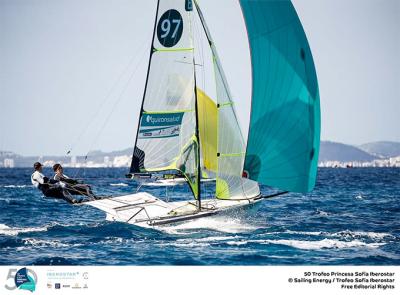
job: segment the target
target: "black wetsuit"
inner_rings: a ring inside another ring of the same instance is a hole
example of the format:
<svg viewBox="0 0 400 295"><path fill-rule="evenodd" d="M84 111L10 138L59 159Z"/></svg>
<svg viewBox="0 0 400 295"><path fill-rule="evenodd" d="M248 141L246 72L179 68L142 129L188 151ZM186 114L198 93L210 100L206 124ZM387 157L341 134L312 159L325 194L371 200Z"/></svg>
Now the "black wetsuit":
<svg viewBox="0 0 400 295"><path fill-rule="evenodd" d="M60 186L58 185L59 181L51 179L48 178L44 176L39 172L40 174L41 179L40 180L35 178L34 174L32 174L31 179L33 184L42 192L44 196L52 198L61 199L62 199L70 203L76 203L80 200L76 200L71 194L66 191ZM39 183L42 181L44 183Z"/></svg>
<svg viewBox="0 0 400 295"><path fill-rule="evenodd" d="M64 175L60 176L59 175L55 175L55 181L60 181L66 184L65 188L70 194L75 195L83 195L91 197L95 197L89 185L82 183L81 183L77 180L68 177Z"/></svg>

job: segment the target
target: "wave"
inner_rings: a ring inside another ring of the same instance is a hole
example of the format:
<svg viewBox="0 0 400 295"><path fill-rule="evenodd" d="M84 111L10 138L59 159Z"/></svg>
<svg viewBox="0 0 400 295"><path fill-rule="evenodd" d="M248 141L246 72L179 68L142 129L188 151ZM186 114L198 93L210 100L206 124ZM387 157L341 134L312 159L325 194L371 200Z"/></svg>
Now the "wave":
<svg viewBox="0 0 400 295"><path fill-rule="evenodd" d="M364 198L364 196L360 194L358 195L354 198L361 200L365 199Z"/></svg>
<svg viewBox="0 0 400 295"><path fill-rule="evenodd" d="M0 224L0 235L11 236L16 236L20 234L34 232L42 232L54 230L58 231L61 227L63 230L67 230L75 227L92 228L102 227L103 223L97 223L89 224L82 222L73 222L69 224L65 224L57 222L53 222L50 224L44 225L40 227L10 227L5 224Z"/></svg>
<svg viewBox="0 0 400 295"><path fill-rule="evenodd" d="M387 233L368 232L360 231L354 231L346 230L332 233L328 232L316 231L318 232L314 232L294 231L288 230L283 232L279 232L279 233L283 233L299 235L318 236L338 237L347 238L368 238L372 239L377 240L383 239L389 237L393 237L391 234Z"/></svg>
<svg viewBox="0 0 400 295"><path fill-rule="evenodd" d="M14 197L10 198L4 197L6 198L0 197L0 201L3 201L7 203L8 204L16 202L26 202L26 199L20 198L16 198Z"/></svg>
<svg viewBox="0 0 400 295"><path fill-rule="evenodd" d="M80 244L76 244L72 245L64 243L58 240L45 240L30 238L25 238L27 239L22 239L24 245L28 246L39 247L45 247L58 248L76 246L80 246Z"/></svg>
<svg viewBox="0 0 400 295"><path fill-rule="evenodd" d="M357 238L364 238L366 237L372 239L383 239L387 237L393 237L391 234L387 233L366 232L360 231L356 231L344 230L346 231L342 231L335 233L333 233L332 236L346 237Z"/></svg>
<svg viewBox="0 0 400 295"><path fill-rule="evenodd" d="M1 187L8 188L21 188L30 187L34 187L31 185L4 185Z"/></svg>
<svg viewBox="0 0 400 295"><path fill-rule="evenodd" d="M0 235L12 236L16 236L20 234L20 233L37 232L41 232L49 230L47 226L43 227L30 227L26 228L14 227L10 227L4 224L0 224Z"/></svg>
<svg viewBox="0 0 400 295"><path fill-rule="evenodd" d="M226 243L229 245L236 246L240 246L245 245L249 242L245 241L227 241Z"/></svg>
<svg viewBox="0 0 400 295"><path fill-rule="evenodd" d="M325 234L327 233L325 233L320 231L314 232L295 231L288 230L283 232L277 232L279 233L283 233L299 235L318 236Z"/></svg>
<svg viewBox="0 0 400 295"><path fill-rule="evenodd" d="M196 241L203 242L210 242L219 241L223 241L235 239L241 238L238 236L213 236L215 237L210 237L200 238L196 239Z"/></svg>
<svg viewBox="0 0 400 295"><path fill-rule="evenodd" d="M262 239L258 240L252 239L247 240L239 236L213 236L215 237L210 237L194 239L179 239L168 245L179 247L186 247L190 248L197 247L206 247L216 243L226 244L232 246L243 246L249 244L249 243L254 244L266 245L271 244L287 246L303 250L337 249L356 248L377 248L387 243L379 243L375 242L371 243L367 243L356 239L352 241L343 241L336 239L330 239L326 238L321 240L316 241L279 239L275 240L271 239Z"/></svg>
<svg viewBox="0 0 400 295"><path fill-rule="evenodd" d="M252 240L247 242L255 242L263 244L275 244L288 246L304 250L311 250L332 249L357 248L377 248L387 243L366 243L358 240L348 241L342 241L334 239L322 239L324 240L316 241L292 240Z"/></svg>
<svg viewBox="0 0 400 295"><path fill-rule="evenodd" d="M110 186L122 187L126 187L129 185L125 183L111 183Z"/></svg>
<svg viewBox="0 0 400 295"><path fill-rule="evenodd" d="M333 249L360 248L377 248L387 243L366 243L358 240L348 241L342 241L334 239L325 239L317 241L293 240L287 240L283 239L277 240L270 240L251 240L229 241L226 242L228 245L237 246L247 245L248 243L261 244L269 244L282 245L291 247L303 250L310 250Z"/></svg>
<svg viewBox="0 0 400 295"><path fill-rule="evenodd" d="M326 217L330 215L329 213L322 210L317 209L315 214L323 217Z"/></svg>
<svg viewBox="0 0 400 295"><path fill-rule="evenodd" d="M125 244L135 241L132 239L127 239L120 237L108 237L104 239L99 241L93 242L94 245L103 245L120 244Z"/></svg>
<svg viewBox="0 0 400 295"><path fill-rule="evenodd" d="M178 242L174 242L166 244L169 246L178 247L189 248L193 248L208 247L212 245L209 243L201 243L194 241L191 242L184 242L186 243Z"/></svg>
<svg viewBox="0 0 400 295"><path fill-rule="evenodd" d="M253 225L247 224L239 219L230 219L215 217L209 217L207 218L199 219L191 221L176 225L172 225L167 227L162 227L156 228L162 231L172 234L183 234L188 232L193 233L192 231L198 229L207 229L220 232L229 233L237 233L248 232L256 230L260 228Z"/></svg>
<svg viewBox="0 0 400 295"><path fill-rule="evenodd" d="M194 238L178 239L177 242L187 243L188 242L206 243L209 242L219 242L224 241L238 239L242 237L236 236L209 236L211 237L198 238Z"/></svg>

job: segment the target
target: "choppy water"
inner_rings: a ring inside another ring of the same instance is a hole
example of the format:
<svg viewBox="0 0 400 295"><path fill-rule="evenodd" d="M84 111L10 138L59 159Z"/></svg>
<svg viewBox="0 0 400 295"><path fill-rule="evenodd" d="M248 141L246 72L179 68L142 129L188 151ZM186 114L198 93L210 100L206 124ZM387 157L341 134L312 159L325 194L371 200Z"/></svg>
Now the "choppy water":
<svg viewBox="0 0 400 295"><path fill-rule="evenodd" d="M320 169L316 188L310 195L292 194L265 201L244 216L205 218L158 230L145 230L127 224L107 222L103 213L93 208L85 206L72 206L61 201L44 199L39 192L30 185L30 169L0 169L0 265L16 264L23 265L190 265L389 265L400 265L400 169L379 168L371 169L327 169ZM125 169L87 169L81 175L101 193L116 193L121 194L136 191L136 183L123 179ZM171 188L147 187L154 195L165 196L166 189L170 199L177 195L180 199L186 190L182 185ZM65 172L73 176L77 170L71 169ZM262 187L263 192L268 194L268 188Z"/></svg>

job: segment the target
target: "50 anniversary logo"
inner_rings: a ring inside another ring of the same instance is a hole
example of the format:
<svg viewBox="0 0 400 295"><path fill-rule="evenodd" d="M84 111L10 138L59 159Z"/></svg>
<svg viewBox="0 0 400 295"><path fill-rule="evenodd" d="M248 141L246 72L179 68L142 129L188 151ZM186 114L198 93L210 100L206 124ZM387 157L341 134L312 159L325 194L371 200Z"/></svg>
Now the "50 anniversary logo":
<svg viewBox="0 0 400 295"><path fill-rule="evenodd" d="M25 268L18 269L9 269L9 271L6 280L5 288L8 290L13 290L17 289L22 290L28 290L32 292L34 292L36 287L37 281L38 281L36 273L31 269L26 268Z"/></svg>

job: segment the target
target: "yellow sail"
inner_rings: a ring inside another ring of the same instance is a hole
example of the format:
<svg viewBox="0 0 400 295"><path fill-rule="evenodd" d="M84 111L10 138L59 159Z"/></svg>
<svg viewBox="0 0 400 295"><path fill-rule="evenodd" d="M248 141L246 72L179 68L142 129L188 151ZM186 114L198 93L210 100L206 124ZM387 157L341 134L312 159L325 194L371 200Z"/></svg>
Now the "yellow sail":
<svg viewBox="0 0 400 295"><path fill-rule="evenodd" d="M217 134L218 114L217 107L216 103L201 90L197 88L198 123L200 138L202 154L204 168L208 170L216 173L218 168L217 153Z"/></svg>

